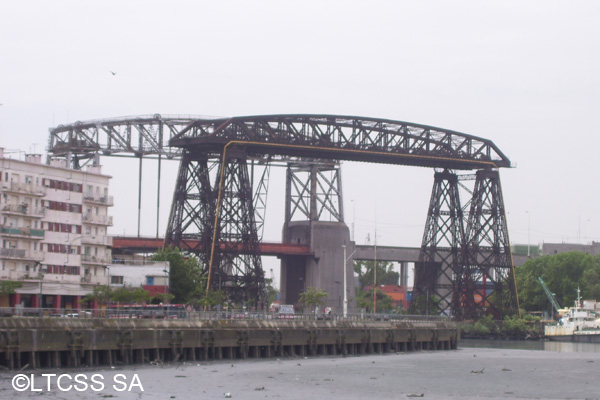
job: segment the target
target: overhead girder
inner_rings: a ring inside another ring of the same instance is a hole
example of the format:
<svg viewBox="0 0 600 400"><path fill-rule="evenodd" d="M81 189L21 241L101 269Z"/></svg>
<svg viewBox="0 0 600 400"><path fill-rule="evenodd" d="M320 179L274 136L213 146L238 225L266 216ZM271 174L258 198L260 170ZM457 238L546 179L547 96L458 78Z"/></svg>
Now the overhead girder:
<svg viewBox="0 0 600 400"><path fill-rule="evenodd" d="M234 141L247 148L248 157L266 155L319 158L458 169L472 169L510 167L510 161L492 141L458 132L425 125L392 120L347 116L323 115L275 115L220 118L185 116L163 116L156 114L152 116L141 116L82 121L50 129L48 152L54 156L65 157L70 161L92 157L97 154L140 157L163 156L169 158L181 158L181 147L193 146L206 153L217 155L228 142Z"/></svg>
<svg viewBox="0 0 600 400"><path fill-rule="evenodd" d="M264 285L264 276L256 248L262 219L254 217L254 209L265 210L264 196L269 172L264 173L253 198L250 194L254 185L248 174L247 160L259 159L259 163L301 161L308 159L357 161L438 168L450 170L477 170L477 184L466 204L460 205L457 192L466 176L442 175L434 186L420 260L423 267L416 271L419 292L440 298L441 312L449 311L464 319L486 309L491 301L515 309L514 268L510 259L508 236L497 169L511 166L511 162L491 140L435 127L392 120L332 115L273 115L224 118L184 117L156 116L128 117L75 123L51 129L48 150L51 155L64 158L76 169L81 159L97 160L99 155L140 157L151 157L178 159L184 155L180 169L167 235L167 244L189 244L183 247L199 255L209 272L215 274L211 286L228 282L234 297L240 299L249 293L255 298L261 298ZM341 192L334 191L336 180L330 180L324 199L341 198ZM210 172L220 165L218 176L224 178L218 187ZM330 212L342 214L341 203L338 211L329 202L321 204ZM304 207L303 198L305 190L300 188L298 205ZM483 290L483 300L475 303L475 295ZM504 298L503 291L508 288L510 293Z"/></svg>
<svg viewBox="0 0 600 400"><path fill-rule="evenodd" d="M194 117L164 116L156 114L152 116L142 116L117 118L86 121L78 121L72 124L63 125L50 129L49 145L48 150L53 156L83 158L89 158L98 153L105 155L145 157L161 155L170 158L180 158L182 149L169 147L169 140L175 136L195 119Z"/></svg>
<svg viewBox="0 0 600 400"><path fill-rule="evenodd" d="M485 139L449 130L397 121L345 116L321 115L271 115L195 120L170 140L170 146L192 148L207 152L217 152L228 143L243 147L249 155L270 154L327 159L332 159L459 169L473 169L510 167L510 161L493 142Z"/></svg>

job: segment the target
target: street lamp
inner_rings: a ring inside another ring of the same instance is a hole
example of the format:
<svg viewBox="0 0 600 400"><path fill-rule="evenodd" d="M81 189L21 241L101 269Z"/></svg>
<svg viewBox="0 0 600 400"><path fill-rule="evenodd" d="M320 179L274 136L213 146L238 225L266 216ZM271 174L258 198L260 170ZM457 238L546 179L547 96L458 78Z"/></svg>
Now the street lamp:
<svg viewBox="0 0 600 400"><path fill-rule="evenodd" d="M165 272L165 277L163 291L165 295L165 301L167 306L169 305L169 301L168 288L167 290L168 285L167 284L168 280L169 272L167 269L163 269L164 274Z"/></svg>
<svg viewBox="0 0 600 400"><path fill-rule="evenodd" d="M529 258L531 254L530 251L530 241L531 223L531 213L528 211L525 212L528 214L528 242L527 253L527 257Z"/></svg>
<svg viewBox="0 0 600 400"><path fill-rule="evenodd" d="M342 245L343 251L343 261L344 259L343 266L343 318L347 317L348 308L347 289L347 261L356 253L356 249L348 258L346 255L347 251L346 249L346 245Z"/></svg>

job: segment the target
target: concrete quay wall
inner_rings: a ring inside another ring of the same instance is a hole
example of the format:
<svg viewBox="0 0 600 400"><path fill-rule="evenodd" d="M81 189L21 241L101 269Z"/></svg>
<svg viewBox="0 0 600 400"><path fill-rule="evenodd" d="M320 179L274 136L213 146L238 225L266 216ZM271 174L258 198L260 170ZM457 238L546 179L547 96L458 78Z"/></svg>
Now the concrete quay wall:
<svg viewBox="0 0 600 400"><path fill-rule="evenodd" d="M10 369L33 368L53 368L178 361L202 361L216 359L231 359L331 355L351 355L426 350L449 350L458 348L459 330L453 322L428 321L402 322L396 321L249 321L213 320L209 321L175 320L7 318L0 320L0 365Z"/></svg>

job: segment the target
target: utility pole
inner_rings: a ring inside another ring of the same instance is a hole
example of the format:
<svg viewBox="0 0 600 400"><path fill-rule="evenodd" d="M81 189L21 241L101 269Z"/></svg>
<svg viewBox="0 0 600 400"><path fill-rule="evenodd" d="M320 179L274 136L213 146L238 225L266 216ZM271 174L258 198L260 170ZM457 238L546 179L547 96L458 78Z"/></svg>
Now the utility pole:
<svg viewBox="0 0 600 400"><path fill-rule="evenodd" d="M373 294L373 314L376 314L376 297L377 275L377 232L375 227L374 249L374 273Z"/></svg>
<svg viewBox="0 0 600 400"><path fill-rule="evenodd" d="M347 316L347 271L346 245L342 245L343 251L343 261L344 259L343 268L343 317L346 318Z"/></svg>

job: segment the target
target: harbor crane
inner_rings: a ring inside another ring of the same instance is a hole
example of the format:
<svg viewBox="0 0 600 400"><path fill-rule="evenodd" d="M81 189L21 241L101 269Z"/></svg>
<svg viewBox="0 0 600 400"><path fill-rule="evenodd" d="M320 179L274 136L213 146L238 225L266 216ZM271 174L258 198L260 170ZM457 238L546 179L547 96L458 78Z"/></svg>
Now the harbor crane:
<svg viewBox="0 0 600 400"><path fill-rule="evenodd" d="M560 313L560 306L555 298L555 295L548 288L541 277L538 277L538 281L539 280L546 295L557 313Z"/></svg>

